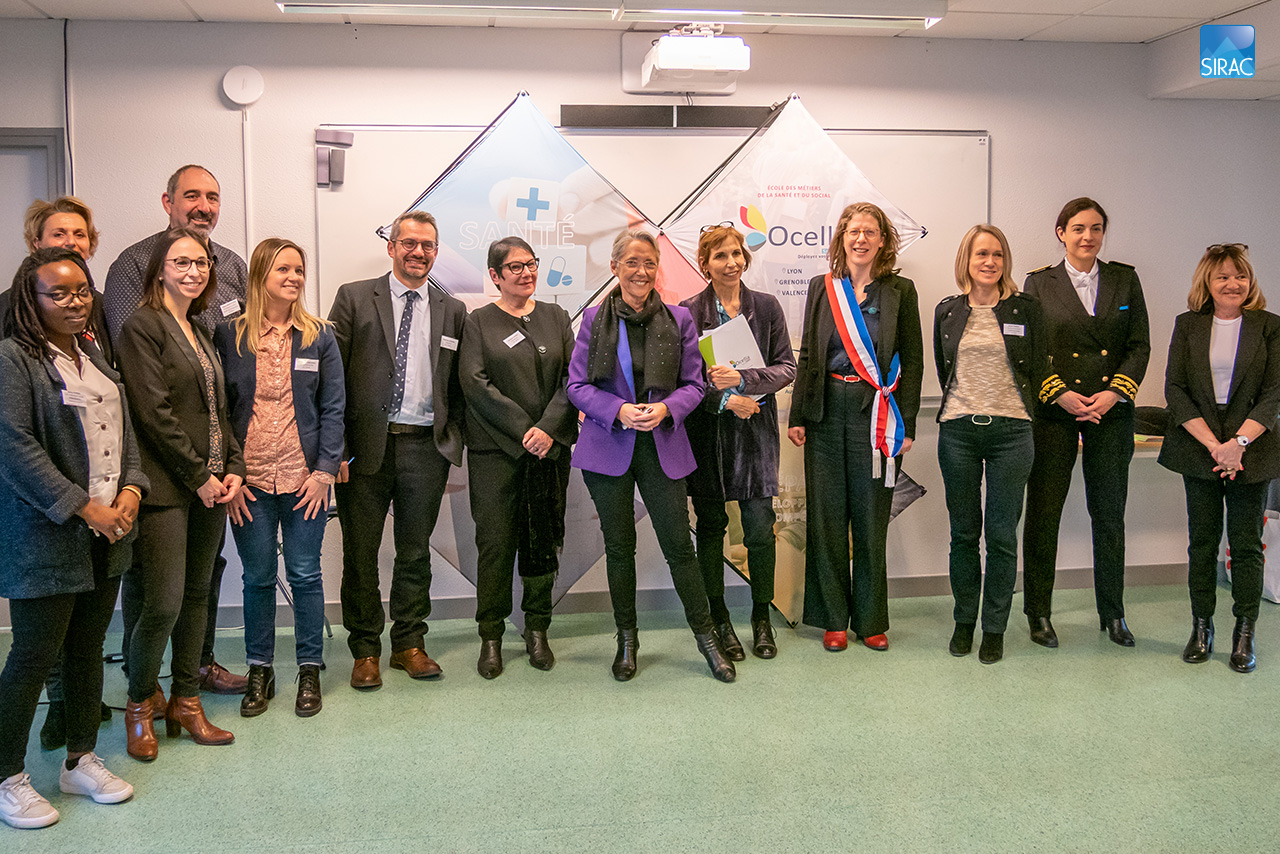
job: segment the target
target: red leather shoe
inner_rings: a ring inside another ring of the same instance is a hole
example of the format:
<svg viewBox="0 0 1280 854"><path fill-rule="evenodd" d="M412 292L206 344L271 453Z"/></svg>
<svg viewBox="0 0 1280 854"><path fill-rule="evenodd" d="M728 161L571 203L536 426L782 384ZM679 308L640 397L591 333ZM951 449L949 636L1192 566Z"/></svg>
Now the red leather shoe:
<svg viewBox="0 0 1280 854"><path fill-rule="evenodd" d="M847 631L828 631L824 633L823 644L825 649L829 651L842 651L847 649L848 641Z"/></svg>
<svg viewBox="0 0 1280 854"><path fill-rule="evenodd" d="M888 648L888 642L887 637L884 633L864 638L862 642L868 648L878 651L886 651Z"/></svg>

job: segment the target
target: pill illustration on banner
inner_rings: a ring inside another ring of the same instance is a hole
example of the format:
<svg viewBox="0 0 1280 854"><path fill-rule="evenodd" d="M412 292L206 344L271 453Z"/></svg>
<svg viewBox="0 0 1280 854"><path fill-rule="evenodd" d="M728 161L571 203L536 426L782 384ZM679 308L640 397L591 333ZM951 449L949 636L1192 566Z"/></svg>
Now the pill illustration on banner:
<svg viewBox="0 0 1280 854"><path fill-rule="evenodd" d="M572 283L572 277L565 273L567 264L566 259L562 256L557 256L553 260L547 272L546 280L549 287L565 286L566 287Z"/></svg>

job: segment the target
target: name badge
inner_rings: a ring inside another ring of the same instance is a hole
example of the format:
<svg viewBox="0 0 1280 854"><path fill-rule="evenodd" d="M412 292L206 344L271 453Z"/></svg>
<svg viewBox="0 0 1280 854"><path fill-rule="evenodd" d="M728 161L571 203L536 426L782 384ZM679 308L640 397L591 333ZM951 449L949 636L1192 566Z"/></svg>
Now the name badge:
<svg viewBox="0 0 1280 854"><path fill-rule="evenodd" d="M441 342L441 346L442 348L454 351L458 350L459 342L457 338L445 335L442 335Z"/></svg>
<svg viewBox="0 0 1280 854"><path fill-rule="evenodd" d="M1025 325L1018 324L1007 323L1003 325L1003 333L1006 335L1010 335L1022 337L1025 335Z"/></svg>
<svg viewBox="0 0 1280 854"><path fill-rule="evenodd" d="M521 341L525 339L525 335L521 331L517 330L510 335L503 339L503 343L509 348L513 348L515 346Z"/></svg>
<svg viewBox="0 0 1280 854"><path fill-rule="evenodd" d="M295 369L299 371L318 372L319 367L319 363L318 359L297 357L295 360Z"/></svg>
<svg viewBox="0 0 1280 854"><path fill-rule="evenodd" d="M83 392L64 389L61 394L64 405L79 407L88 407L88 402L87 397Z"/></svg>
<svg viewBox="0 0 1280 854"><path fill-rule="evenodd" d="M240 311L240 305L238 299L233 299L219 306L221 313L224 318L230 317Z"/></svg>

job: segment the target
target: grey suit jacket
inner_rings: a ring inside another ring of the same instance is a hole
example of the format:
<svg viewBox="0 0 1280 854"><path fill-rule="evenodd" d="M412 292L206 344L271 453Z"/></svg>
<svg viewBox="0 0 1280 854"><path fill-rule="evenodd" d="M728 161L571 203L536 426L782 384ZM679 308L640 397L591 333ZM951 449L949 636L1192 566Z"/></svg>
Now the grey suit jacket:
<svg viewBox="0 0 1280 854"><path fill-rule="evenodd" d="M329 314L337 340L345 372L347 397L345 415L345 458L355 457L350 469L359 474L374 474L380 469L385 454L389 406L391 401L396 337L388 275L349 283L340 286ZM437 448L452 464L461 466L463 450L462 422L465 407L458 375L457 350L462 338L466 310L464 304L430 282L426 287L431 327L429 339L434 419L433 434Z"/></svg>

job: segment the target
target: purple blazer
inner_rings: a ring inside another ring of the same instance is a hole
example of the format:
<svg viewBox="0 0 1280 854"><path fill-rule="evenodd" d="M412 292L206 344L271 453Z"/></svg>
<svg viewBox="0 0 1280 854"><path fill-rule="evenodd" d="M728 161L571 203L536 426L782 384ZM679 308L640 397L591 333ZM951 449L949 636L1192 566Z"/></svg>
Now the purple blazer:
<svg viewBox="0 0 1280 854"><path fill-rule="evenodd" d="M611 476L620 476L630 468L635 442L635 431L623 427L616 417L623 403L637 403L620 369L610 379L594 384L588 382L588 353L592 324L599 309L598 305L584 312L569 366L568 398L586 416L571 459L574 467ZM684 426L684 419L701 404L703 396L703 361L697 346L696 326L688 310L680 306L668 305L679 326L683 348L678 387L666 396L648 402L665 402L671 414L652 432L664 474L673 480L685 477L697 467Z"/></svg>

